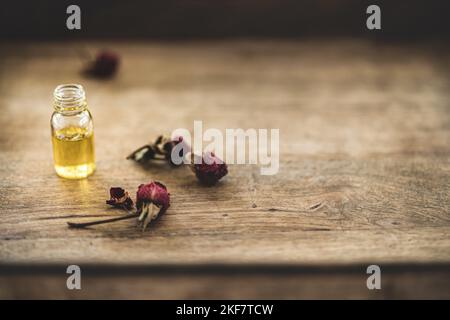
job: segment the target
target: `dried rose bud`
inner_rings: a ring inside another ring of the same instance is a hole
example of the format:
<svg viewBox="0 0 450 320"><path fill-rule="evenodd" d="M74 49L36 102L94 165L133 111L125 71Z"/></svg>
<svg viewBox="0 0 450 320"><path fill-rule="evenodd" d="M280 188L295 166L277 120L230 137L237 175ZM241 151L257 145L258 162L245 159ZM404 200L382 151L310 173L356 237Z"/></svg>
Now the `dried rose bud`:
<svg viewBox="0 0 450 320"><path fill-rule="evenodd" d="M106 203L113 206L128 209L126 210L131 210L133 207L133 200L129 197L128 192L126 192L123 188L117 187L111 187L110 190L110 200L106 200Z"/></svg>
<svg viewBox="0 0 450 320"><path fill-rule="evenodd" d="M215 154L211 152L204 152L201 161L201 163L197 164L195 162L191 166L192 171L194 172L198 180L203 184L209 186L215 185L221 178L227 175L228 171L226 163L219 158L215 156ZM196 156L197 160L200 156Z"/></svg>
<svg viewBox="0 0 450 320"><path fill-rule="evenodd" d="M182 136L171 139L167 139L164 143L162 148L166 159L171 165L177 166L183 164L183 160L187 153L190 152L190 147L188 143L184 140ZM179 154L172 154L173 150ZM173 149L177 146L176 150Z"/></svg>
<svg viewBox="0 0 450 320"><path fill-rule="evenodd" d="M86 71L88 75L95 77L102 78L108 78L114 76L117 71L119 64L120 59L118 55L112 52L108 51L103 51L97 54L95 59L88 67Z"/></svg>
<svg viewBox="0 0 450 320"><path fill-rule="evenodd" d="M138 221L142 223L143 231L150 222L165 212L170 205L170 195L168 192L166 187L161 182L154 181L147 184L143 184L139 186L136 196L136 205L137 209L140 214Z"/></svg>

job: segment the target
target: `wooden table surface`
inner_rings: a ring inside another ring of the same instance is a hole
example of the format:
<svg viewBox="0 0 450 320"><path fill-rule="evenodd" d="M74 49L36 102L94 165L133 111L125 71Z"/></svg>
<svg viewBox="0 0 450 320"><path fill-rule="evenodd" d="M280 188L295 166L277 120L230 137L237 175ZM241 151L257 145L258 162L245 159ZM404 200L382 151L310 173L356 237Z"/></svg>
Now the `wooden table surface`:
<svg viewBox="0 0 450 320"><path fill-rule="evenodd" d="M449 49L436 43L386 44L344 39L331 41L260 41L158 42L76 43L4 43L0 45L0 297L125 297L125 290L135 282L134 297L281 297L450 297L450 156ZM141 166L124 158L133 149L177 128L192 129L194 120L202 120L205 128L280 128L280 170L276 176L261 176L258 166L229 165L229 175L214 188L201 187L186 168L173 169L164 165ZM95 124L97 171L87 180L71 181L58 178L53 171L49 121L52 110L52 93L55 85L69 82L81 83L85 88ZM66 221L86 221L120 214L105 205L110 186L122 186L133 194L139 185L154 179L165 183L171 194L171 206L167 213L144 234L130 220L76 231L66 227ZM80 47L93 53L102 48L111 48L121 55L122 63L118 76L105 82L81 76ZM71 292L65 290L65 268L69 263L92 269L91 291ZM365 269L370 263L393 270L380 293L367 291ZM122 270L116 284L104 285L108 278L97 278L95 271L102 267L109 270ZM173 270L178 288L164 292L165 277ZM46 284L43 289L25 290L23 286L30 278ZM126 281L134 267L141 271L133 281ZM409 283L407 290L398 283ZM229 290L216 291L221 285ZM149 287L139 280L145 277ZM431 276L419 279L424 272Z"/></svg>

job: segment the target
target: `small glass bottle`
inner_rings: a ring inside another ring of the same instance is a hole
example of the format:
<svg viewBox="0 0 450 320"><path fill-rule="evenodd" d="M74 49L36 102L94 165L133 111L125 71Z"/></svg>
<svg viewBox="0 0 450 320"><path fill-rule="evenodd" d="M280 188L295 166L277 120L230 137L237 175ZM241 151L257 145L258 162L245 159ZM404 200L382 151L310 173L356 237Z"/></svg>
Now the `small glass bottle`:
<svg viewBox="0 0 450 320"><path fill-rule="evenodd" d="M51 118L51 131L53 148L54 166L57 174L62 177L70 179L77 179L86 178L94 172L95 168L94 135L93 137L93 121L86 102L84 88L78 84L63 84L56 87L54 94L54 111Z"/></svg>

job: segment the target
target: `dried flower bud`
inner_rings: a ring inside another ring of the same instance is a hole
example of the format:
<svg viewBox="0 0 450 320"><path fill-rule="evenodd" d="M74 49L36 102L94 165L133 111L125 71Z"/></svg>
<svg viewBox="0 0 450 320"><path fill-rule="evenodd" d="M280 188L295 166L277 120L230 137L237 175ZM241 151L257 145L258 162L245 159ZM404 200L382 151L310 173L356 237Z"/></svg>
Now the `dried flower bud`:
<svg viewBox="0 0 450 320"><path fill-rule="evenodd" d="M168 192L166 186L159 182L155 181L148 184L143 184L139 186L136 196L136 205L137 209L140 214L138 221L142 223L143 229L144 230L150 222L165 212L170 205L170 195Z"/></svg>
<svg viewBox="0 0 450 320"><path fill-rule="evenodd" d="M198 180L204 185L211 186L215 184L223 177L227 175L228 171L226 163L219 158L215 156L215 154L211 152L204 152L200 163L196 165L195 160L191 167L192 171L194 172ZM200 156L194 156L198 159Z"/></svg>
<svg viewBox="0 0 450 320"><path fill-rule="evenodd" d="M142 224L143 231L150 222L166 211L170 204L169 194L165 186L161 183L156 181L145 185L143 184L139 186L137 193L136 208L137 208L137 212L129 212L133 207L133 202L126 191L119 187L114 187L110 188L110 195L111 199L106 201L107 204L122 208L127 209L128 214L124 216L111 218L104 220L76 223L78 222L68 222L69 228L83 228L91 226L109 223L138 217L138 223Z"/></svg>
<svg viewBox="0 0 450 320"><path fill-rule="evenodd" d="M166 138L161 135L151 144L144 145L131 153L127 158L142 163L144 163L150 160L166 161L175 166L180 165L184 163L184 156L190 152L190 147L188 143L180 136L172 139Z"/></svg>
<svg viewBox="0 0 450 320"><path fill-rule="evenodd" d="M177 166L183 164L184 157L190 152L190 147L188 143L184 140L182 136L171 139L166 139L163 144L162 148L166 159L171 165ZM172 154L172 152L173 151L176 153Z"/></svg>
<svg viewBox="0 0 450 320"><path fill-rule="evenodd" d="M128 209L126 210L131 210L133 207L133 200L129 197L128 192L126 192L123 188L117 187L111 187L110 190L110 200L106 200L106 203L113 206Z"/></svg>
<svg viewBox="0 0 450 320"><path fill-rule="evenodd" d="M118 55L112 52L108 51L103 51L97 54L95 59L88 67L86 71L88 75L95 77L102 78L108 78L114 76L117 71L119 64L119 60L120 60Z"/></svg>

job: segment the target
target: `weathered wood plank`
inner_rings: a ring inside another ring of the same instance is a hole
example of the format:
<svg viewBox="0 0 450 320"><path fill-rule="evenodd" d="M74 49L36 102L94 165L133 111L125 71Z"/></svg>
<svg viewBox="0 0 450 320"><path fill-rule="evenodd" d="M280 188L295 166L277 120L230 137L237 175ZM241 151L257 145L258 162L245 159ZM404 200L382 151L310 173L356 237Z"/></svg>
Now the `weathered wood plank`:
<svg viewBox="0 0 450 320"><path fill-rule="evenodd" d="M81 78L79 71L81 64L75 52L78 44L2 44L0 52L0 129L0 261L6 263L61 262L133 264L174 263L267 263L318 264L420 262L427 263L450 262L450 157L449 57L442 48L413 45L379 45L363 42L238 42L159 44L121 43L111 45L123 56L123 66L117 78L104 82ZM230 166L230 175L215 188L200 187L188 170L157 166L142 167L124 159L128 152L158 135L180 127L191 128L195 119L204 121L205 127L226 128L281 128L281 167L278 175L271 177L260 176L258 167ZM95 121L98 170L90 179L77 182L58 179L53 171L48 123L51 111L51 93L56 84L69 81L84 83ZM104 204L109 186L120 185L133 192L139 184L151 179L163 180L172 194L172 207L151 230L143 234L129 221L83 230L68 230L65 225L68 220L85 220L116 214Z"/></svg>

